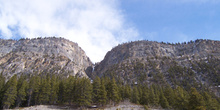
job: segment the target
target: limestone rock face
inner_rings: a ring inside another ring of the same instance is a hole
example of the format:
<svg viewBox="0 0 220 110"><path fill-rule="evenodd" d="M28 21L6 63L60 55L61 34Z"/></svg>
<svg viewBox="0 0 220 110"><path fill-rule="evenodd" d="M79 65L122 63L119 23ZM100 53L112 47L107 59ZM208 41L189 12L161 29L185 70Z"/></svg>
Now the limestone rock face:
<svg viewBox="0 0 220 110"><path fill-rule="evenodd" d="M150 85L155 83L164 86L168 84L174 87L178 86L182 86L186 88L195 87L199 89L205 89L209 88L210 90L214 91L216 95L220 97L220 92L215 92L220 90L219 86L220 84L220 41L206 40L197 40L183 43L179 43L175 44L163 43L148 41L138 41L121 44L117 46L107 53L103 61L97 64L96 65L94 71L90 76L93 78L97 75L101 77L105 76L109 77L113 77L121 83L129 84L146 83Z"/></svg>
<svg viewBox="0 0 220 110"><path fill-rule="evenodd" d="M83 50L77 44L62 38L57 38L53 37L55 38L48 38L26 39L22 39L18 41L12 40L4 40L0 39L0 73L8 77L10 77L15 74L42 74L49 73L53 74L74 75L85 76L87 77L85 70L89 67L93 65L89 58L88 58Z"/></svg>
<svg viewBox="0 0 220 110"><path fill-rule="evenodd" d="M133 59L134 59L154 58L155 59L164 57L168 57L173 58L178 61L183 61L187 59L197 59L201 58L204 59L208 57L209 56L213 56L218 59L220 59L220 41L206 40L195 40L197 41L193 41L186 43L170 44L154 42L150 41L138 41L122 44L118 46L117 46L107 53L103 61L100 62L96 67L97 74L98 73L102 73L106 71L110 66L120 63L126 60Z"/></svg>

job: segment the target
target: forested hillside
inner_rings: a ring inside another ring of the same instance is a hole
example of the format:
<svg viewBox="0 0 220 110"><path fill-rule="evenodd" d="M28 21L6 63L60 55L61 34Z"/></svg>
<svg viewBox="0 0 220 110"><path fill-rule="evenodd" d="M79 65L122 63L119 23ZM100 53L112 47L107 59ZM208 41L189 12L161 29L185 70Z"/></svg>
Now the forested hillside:
<svg viewBox="0 0 220 110"><path fill-rule="evenodd" d="M161 43L149 41L138 41L121 44L115 47L105 55L104 60L94 66L81 48L77 44L61 38L39 38L37 39L22 39L18 41L10 40L0 40L0 100L0 108L7 109L9 108L24 107L35 105L68 105L74 108L88 108L94 105L103 108L107 105L114 106L123 101L129 101L133 103L144 105L145 109L158 108L184 110L220 110L220 42L211 40L198 40L179 44Z"/></svg>
<svg viewBox="0 0 220 110"><path fill-rule="evenodd" d="M220 97L220 87L218 87L220 84L220 41L206 40L197 40L195 41L191 41L189 42L172 44L168 43L163 43L148 41L138 41L127 43L122 44L117 46L107 53L103 61L96 65L94 73L88 76L93 77L97 75L101 77L105 76L108 77L114 78L118 81L127 84L132 84L137 81L140 84L146 84L149 86L153 84L164 86L169 85L173 88L180 86L184 88L189 92L192 86L198 90L210 90L214 92L217 97Z"/></svg>
<svg viewBox="0 0 220 110"><path fill-rule="evenodd" d="M22 75L19 77L15 75L4 84L5 79L1 74L0 79L0 98L2 99L0 103L2 108L6 109L11 108L18 107L22 107L34 105L49 104L62 104L71 105L75 107L79 107L83 108L88 107L92 104L96 104L100 107L110 104L115 105L119 103L120 101L129 100L134 103L139 104L145 105L145 108L157 107L178 109L181 110L197 110L197 109L201 110L205 109L210 110L216 110L220 109L220 105L219 100L216 96L209 91L198 91L194 88L192 88L188 91L179 85L177 88L172 88L168 85L169 86L154 85L148 86L144 84L125 85L121 83L115 81L115 78L111 79L108 77L101 77L103 78L96 77L92 84L89 78L82 78L71 76L67 78L58 76L54 74L48 74L46 75L34 75L30 76Z"/></svg>

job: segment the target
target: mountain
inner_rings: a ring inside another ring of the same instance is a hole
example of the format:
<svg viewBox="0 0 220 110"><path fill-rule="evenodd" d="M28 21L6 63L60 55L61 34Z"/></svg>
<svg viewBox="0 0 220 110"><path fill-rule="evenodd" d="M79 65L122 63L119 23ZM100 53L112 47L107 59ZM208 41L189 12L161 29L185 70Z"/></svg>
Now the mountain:
<svg viewBox="0 0 220 110"><path fill-rule="evenodd" d="M114 77L119 83L132 85L133 84L146 84L150 85L154 84L165 85L170 85L174 88L178 86L181 86L189 90L192 87L202 90L210 90L214 91L216 95L220 97L220 74L220 41L208 40L199 40L174 44L160 42L146 41L137 41L120 44L107 53L103 61L96 64L94 70L92 67L94 66L83 50L75 43L62 38L42 38L13 40L6 40L0 39L0 71L7 79L16 74L26 74L30 75L35 74L46 74L48 73L67 76L70 75L84 76L93 79L97 76L102 77L106 76L112 78Z"/></svg>
<svg viewBox="0 0 220 110"><path fill-rule="evenodd" d="M89 58L88 58L83 50L77 44L62 38L58 38L52 37L50 38L45 38L25 39L21 39L17 41L15 40L6 40L0 39L0 73L2 73L5 77L9 78L15 74L44 74L49 73L58 74L62 74L66 76L71 75L86 76L87 78L86 72L85 70L89 67L93 65Z"/></svg>
<svg viewBox="0 0 220 110"><path fill-rule="evenodd" d="M133 84L146 83L149 85L153 84L166 85L170 85L173 87L182 86L189 90L191 86L200 89L208 89L214 91L217 96L220 96L220 59L220 41L208 40L197 40L195 41L185 42L180 44L180 43L175 44L154 42L150 41L138 41L121 44L115 47L110 51L106 55L103 61L97 64L93 73L88 76L93 77L97 75L101 77L105 76L114 77L118 81L125 84Z"/></svg>

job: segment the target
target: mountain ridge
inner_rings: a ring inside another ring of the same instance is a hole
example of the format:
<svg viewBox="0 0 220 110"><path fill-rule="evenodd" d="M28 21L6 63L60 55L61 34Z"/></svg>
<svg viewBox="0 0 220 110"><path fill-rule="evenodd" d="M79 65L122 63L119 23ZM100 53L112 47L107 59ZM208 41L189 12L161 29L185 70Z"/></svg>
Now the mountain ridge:
<svg viewBox="0 0 220 110"><path fill-rule="evenodd" d="M87 57L84 51L77 44L62 38L58 38L53 37L49 38L45 38L25 39L21 39L17 41L13 40L0 40L0 73L1 73L7 76L12 76L13 74L22 73L26 74L33 73L64 73L64 70L66 75L68 74L75 75L77 74L81 76L87 76L85 72L86 68L92 65L93 65L89 58L90 57Z"/></svg>
<svg viewBox="0 0 220 110"><path fill-rule="evenodd" d="M106 76L114 78L118 80L119 82L127 84L142 83L146 83L149 85L156 83L162 85L170 85L173 87L179 86L183 86L189 89L196 86L197 89L209 89L215 92L217 96L220 96L218 85L220 85L220 48L220 41L208 40L203 40L198 40L187 42L174 44L166 43L162 43L150 41L137 41L121 44L115 47L110 51L106 55L104 59L100 63L96 65L95 70L90 76L92 77L97 76L102 77Z"/></svg>
<svg viewBox="0 0 220 110"><path fill-rule="evenodd" d="M194 41L173 44L167 43L142 40L144 41L137 41L120 44L107 53L104 59L100 62L94 65L86 55L84 51L77 44L62 38L51 37L49 38L21 39L17 41L13 40L6 40L0 39L0 71L5 77L9 78L15 74L45 74L49 73L67 76L70 75L84 76L93 79L97 76L102 77L107 76L115 79L119 82L127 84L142 83L146 83L149 85L153 84L170 85L173 87L180 86L184 86L185 88L194 87L198 89L209 89L215 92L217 96L220 96L218 85L220 85L220 75L219 77L220 69L220 41L198 39Z"/></svg>

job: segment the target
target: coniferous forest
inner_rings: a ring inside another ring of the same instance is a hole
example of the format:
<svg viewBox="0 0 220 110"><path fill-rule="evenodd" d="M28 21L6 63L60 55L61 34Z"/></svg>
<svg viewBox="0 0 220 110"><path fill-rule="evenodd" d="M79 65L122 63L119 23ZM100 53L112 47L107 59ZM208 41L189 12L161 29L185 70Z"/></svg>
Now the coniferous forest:
<svg viewBox="0 0 220 110"><path fill-rule="evenodd" d="M64 77L52 74L41 74L39 75L21 75L19 76L15 75L6 82L6 79L1 74L0 79L0 107L4 109L19 107L24 107L43 104L46 105L50 104L53 105L69 105L77 107L86 108L92 105L97 105L98 107L102 107L108 104L112 105L116 105L122 101L128 100L133 103L144 105L145 108L158 107L167 109L188 110L220 110L220 100L215 95L208 91L198 91L194 88L187 90L180 86L173 88L168 85L166 86L155 85L153 84L149 86L145 84L136 84L126 85L121 83L113 78L105 77L101 78L97 77L92 81L88 78L83 77L83 78L71 76L67 77Z"/></svg>

